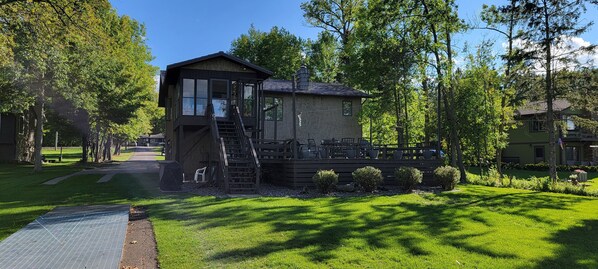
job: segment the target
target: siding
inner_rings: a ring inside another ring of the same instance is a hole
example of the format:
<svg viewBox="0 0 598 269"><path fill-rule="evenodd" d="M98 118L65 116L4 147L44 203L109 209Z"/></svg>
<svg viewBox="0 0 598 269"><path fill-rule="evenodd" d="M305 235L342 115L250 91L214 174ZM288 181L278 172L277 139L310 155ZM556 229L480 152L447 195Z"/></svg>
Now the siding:
<svg viewBox="0 0 598 269"><path fill-rule="evenodd" d="M306 143L308 138L314 139L318 144L324 139L351 137L356 138L362 137L362 130L359 124L357 115L361 109L361 98L357 97L326 96L306 95L299 94L295 96L297 100L296 108L297 114L301 114L301 126L297 118L297 138L302 143ZM293 134L292 95L284 94L265 93L265 97L276 97L283 98L283 121L278 121L277 128L277 139L281 140L293 138ZM274 139L274 121L266 121L264 125L265 133L264 139ZM342 111L342 104L343 100L352 100L352 116L343 116Z"/></svg>

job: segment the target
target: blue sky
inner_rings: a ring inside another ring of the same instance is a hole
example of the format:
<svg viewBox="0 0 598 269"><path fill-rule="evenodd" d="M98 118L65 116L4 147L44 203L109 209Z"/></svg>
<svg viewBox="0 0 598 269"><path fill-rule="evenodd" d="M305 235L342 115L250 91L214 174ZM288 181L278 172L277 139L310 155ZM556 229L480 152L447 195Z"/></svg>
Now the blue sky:
<svg viewBox="0 0 598 269"><path fill-rule="evenodd" d="M305 22L299 5L306 0L219 0L213 1L165 0L110 0L120 15L125 14L145 24L147 31L147 43L155 57L152 63L162 69L170 64L216 52L229 50L231 41L247 31L252 23L258 30L267 31L274 26L284 27L292 33L303 38L310 38L315 39L320 29L312 27ZM459 16L468 21L474 20L481 10L482 4L501 4L505 1L490 0L478 1L456 0L459 7ZM485 38L495 40L498 36L487 31L473 30L457 36L457 50L462 49L464 43L474 46ZM583 40L598 44L598 25L594 25L590 31L582 36ZM587 22L593 18L598 18L598 9L592 5L584 17ZM496 49L500 49L501 40L497 40Z"/></svg>

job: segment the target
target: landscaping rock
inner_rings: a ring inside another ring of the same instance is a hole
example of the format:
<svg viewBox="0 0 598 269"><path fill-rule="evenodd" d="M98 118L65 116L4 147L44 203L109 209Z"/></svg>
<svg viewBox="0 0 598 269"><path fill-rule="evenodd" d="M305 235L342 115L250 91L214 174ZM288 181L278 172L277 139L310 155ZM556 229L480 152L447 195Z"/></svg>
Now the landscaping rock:
<svg viewBox="0 0 598 269"><path fill-rule="evenodd" d="M340 185L339 185L336 187L338 191L347 192L354 192L355 190L355 184L353 183L348 183L350 184Z"/></svg>

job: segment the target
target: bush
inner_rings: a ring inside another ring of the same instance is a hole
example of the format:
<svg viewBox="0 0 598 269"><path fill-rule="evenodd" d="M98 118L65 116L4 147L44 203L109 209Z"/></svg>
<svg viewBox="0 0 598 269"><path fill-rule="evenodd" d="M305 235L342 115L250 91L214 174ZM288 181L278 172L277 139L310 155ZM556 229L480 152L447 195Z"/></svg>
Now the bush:
<svg viewBox="0 0 598 269"><path fill-rule="evenodd" d="M356 169L352 174L353 180L354 178L355 183L362 187L364 191L369 192L376 190L378 186L383 182L383 178L381 170L370 166L365 167Z"/></svg>
<svg viewBox="0 0 598 269"><path fill-rule="evenodd" d="M318 170L318 172L312 177L313 181L318 189L323 193L329 193L331 190L335 188L335 187L338 182L338 175L332 170Z"/></svg>
<svg viewBox="0 0 598 269"><path fill-rule="evenodd" d="M443 166L436 168L434 171L434 177L438 184L442 186L444 190L453 190L458 182L459 182L460 177L460 173L456 168L449 166Z"/></svg>
<svg viewBox="0 0 598 269"><path fill-rule="evenodd" d="M403 189L407 191L411 190L418 184L422 183L423 177L422 172L415 168L411 167L400 167L395 170L395 177L399 184Z"/></svg>

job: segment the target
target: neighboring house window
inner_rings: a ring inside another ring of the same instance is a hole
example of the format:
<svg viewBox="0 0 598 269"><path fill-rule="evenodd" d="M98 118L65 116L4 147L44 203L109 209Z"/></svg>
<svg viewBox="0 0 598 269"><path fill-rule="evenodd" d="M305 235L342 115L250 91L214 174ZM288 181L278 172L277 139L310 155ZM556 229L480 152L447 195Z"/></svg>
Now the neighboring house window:
<svg viewBox="0 0 598 269"><path fill-rule="evenodd" d="M544 146L538 146L534 147L534 162L537 163L544 162L545 160L545 151Z"/></svg>
<svg viewBox="0 0 598 269"><path fill-rule="evenodd" d="M568 163L569 164L574 164L569 162L575 162L579 160L579 152L578 147L565 147L565 152L566 160Z"/></svg>
<svg viewBox="0 0 598 269"><path fill-rule="evenodd" d="M352 116L352 101L348 100L343 100L342 105L342 112L343 116Z"/></svg>
<svg viewBox="0 0 598 269"><path fill-rule="evenodd" d="M546 130L545 121L540 120L536 119L532 119L531 123L531 132L542 132Z"/></svg>
<svg viewBox="0 0 598 269"><path fill-rule="evenodd" d="M576 126L572 118L573 117L567 116L565 118L566 123L566 127L568 131L572 131L576 130Z"/></svg>
<svg viewBox="0 0 598 269"><path fill-rule="evenodd" d="M274 97L265 97L265 108L269 108L275 105L278 105L277 108L267 111L265 115L265 120L269 121L273 121L275 113L276 115L277 121L282 121L283 119L283 100L282 98Z"/></svg>

